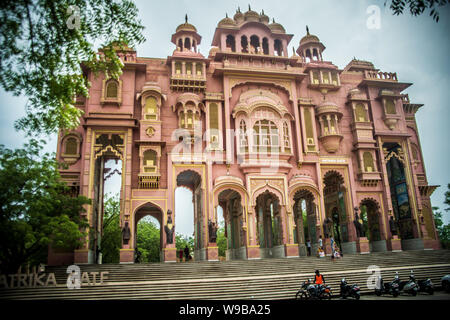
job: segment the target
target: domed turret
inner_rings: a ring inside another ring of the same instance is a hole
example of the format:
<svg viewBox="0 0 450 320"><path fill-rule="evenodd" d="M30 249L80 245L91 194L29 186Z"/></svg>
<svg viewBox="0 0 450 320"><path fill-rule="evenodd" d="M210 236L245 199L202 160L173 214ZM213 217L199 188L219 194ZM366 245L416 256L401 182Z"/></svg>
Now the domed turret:
<svg viewBox="0 0 450 320"><path fill-rule="evenodd" d="M322 61L322 53L325 48L325 46L320 42L319 38L315 35L310 34L308 26L306 27L307 34L300 40L299 47L296 52L307 62L314 60L318 61Z"/></svg>
<svg viewBox="0 0 450 320"><path fill-rule="evenodd" d="M185 23L181 24L176 28L176 32L172 36L171 40L177 47L177 51L186 52L192 51L196 53L197 51L197 45L199 45L201 40L201 36L197 32L197 30L194 25L188 23L188 17L186 13L185 18Z"/></svg>
<svg viewBox="0 0 450 320"><path fill-rule="evenodd" d="M236 12L236 13L233 18L235 22L239 24L240 23L244 21L244 14L241 12L239 6Z"/></svg>
<svg viewBox="0 0 450 320"><path fill-rule="evenodd" d="M260 15L260 22L264 23L265 24L269 24L270 19L269 18L268 16L264 14L264 10L262 10L262 13Z"/></svg>
<svg viewBox="0 0 450 320"><path fill-rule="evenodd" d="M269 28L270 28L272 32L277 33L285 33L285 31L284 27L280 24L275 22L274 18L273 21L270 25L269 23Z"/></svg>
<svg viewBox="0 0 450 320"><path fill-rule="evenodd" d="M249 9L244 15L244 20L247 21L254 21L259 22L260 16L257 12L251 10L251 8L249 4Z"/></svg>
<svg viewBox="0 0 450 320"><path fill-rule="evenodd" d="M218 27L232 27L236 26L236 22L233 19L229 18L227 14L226 13L226 17L220 21L219 20Z"/></svg>

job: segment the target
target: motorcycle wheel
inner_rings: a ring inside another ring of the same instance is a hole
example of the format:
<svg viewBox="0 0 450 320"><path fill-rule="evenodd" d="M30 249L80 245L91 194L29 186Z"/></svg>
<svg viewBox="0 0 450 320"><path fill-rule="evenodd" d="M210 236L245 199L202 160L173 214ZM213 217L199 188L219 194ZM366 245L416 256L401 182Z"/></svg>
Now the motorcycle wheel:
<svg viewBox="0 0 450 320"><path fill-rule="evenodd" d="M329 300L331 299L331 293L327 292L324 292L320 297L320 299Z"/></svg>
<svg viewBox="0 0 450 320"><path fill-rule="evenodd" d="M399 296L399 292L397 291L395 291L392 293L393 297L398 297Z"/></svg>
<svg viewBox="0 0 450 320"><path fill-rule="evenodd" d="M434 289L432 288L430 288L426 290L428 294L433 295L434 293Z"/></svg>
<svg viewBox="0 0 450 320"><path fill-rule="evenodd" d="M361 299L360 298L360 293L359 292L355 292L353 295L353 297L357 300Z"/></svg>
<svg viewBox="0 0 450 320"><path fill-rule="evenodd" d="M302 291L298 291L300 292L297 292L296 296L296 300L307 300L308 298L308 294L307 296L306 292Z"/></svg>
<svg viewBox="0 0 450 320"><path fill-rule="evenodd" d="M377 291L379 290L375 291L375 293L377 296L381 296L381 291Z"/></svg>
<svg viewBox="0 0 450 320"><path fill-rule="evenodd" d="M411 296L417 296L417 291L415 290L413 290L411 294L413 295Z"/></svg>

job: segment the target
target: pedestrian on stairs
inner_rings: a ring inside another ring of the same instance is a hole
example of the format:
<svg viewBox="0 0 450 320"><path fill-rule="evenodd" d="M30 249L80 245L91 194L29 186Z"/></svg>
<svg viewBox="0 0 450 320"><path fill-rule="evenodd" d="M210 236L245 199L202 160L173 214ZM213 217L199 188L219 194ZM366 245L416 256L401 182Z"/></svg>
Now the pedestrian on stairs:
<svg viewBox="0 0 450 320"><path fill-rule="evenodd" d="M311 242L308 237L306 245L307 247L307 255L310 256L311 256Z"/></svg>
<svg viewBox="0 0 450 320"><path fill-rule="evenodd" d="M188 246L186 245L185 249L184 247L185 261L187 262L189 261L190 251Z"/></svg>

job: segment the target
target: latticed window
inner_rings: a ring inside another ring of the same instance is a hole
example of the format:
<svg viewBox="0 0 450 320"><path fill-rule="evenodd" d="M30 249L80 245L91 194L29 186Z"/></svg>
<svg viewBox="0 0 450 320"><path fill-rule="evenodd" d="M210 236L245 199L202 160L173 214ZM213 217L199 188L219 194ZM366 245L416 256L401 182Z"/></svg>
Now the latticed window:
<svg viewBox="0 0 450 320"><path fill-rule="evenodd" d="M65 147L65 154L68 155L76 155L78 152L78 147L77 140L74 138L69 138L66 140Z"/></svg>
<svg viewBox="0 0 450 320"><path fill-rule="evenodd" d="M246 124L244 120L242 119L240 122L239 142L239 144L241 153L247 153L248 151L248 140L246 130L247 132Z"/></svg>
<svg viewBox="0 0 450 320"><path fill-rule="evenodd" d="M367 113L363 104L359 103L358 103L355 108L355 113L356 121L359 122L366 122L368 121L367 117Z"/></svg>
<svg viewBox="0 0 450 320"><path fill-rule="evenodd" d="M320 80L319 79L319 72L315 71L313 72L312 73L313 84L319 84Z"/></svg>
<svg viewBox="0 0 450 320"><path fill-rule="evenodd" d="M144 116L146 120L157 120L157 102L155 98L153 97L148 97L146 100L144 111Z"/></svg>
<svg viewBox="0 0 450 320"><path fill-rule="evenodd" d="M367 172L373 172L374 170L374 166L372 154L369 152L365 152L363 153L363 157L364 171Z"/></svg>
<svg viewBox="0 0 450 320"><path fill-rule="evenodd" d="M386 114L396 114L396 110L395 105L393 99L387 99L386 102Z"/></svg>
<svg viewBox="0 0 450 320"><path fill-rule="evenodd" d="M322 72L323 83L326 84L330 84L329 74L328 71L324 71L326 72Z"/></svg>
<svg viewBox="0 0 450 320"><path fill-rule="evenodd" d="M186 73L187 75L191 75L193 73L192 70L192 63L186 63Z"/></svg>
<svg viewBox="0 0 450 320"><path fill-rule="evenodd" d="M108 82L106 86L106 98L114 99L118 97L118 84L116 81L112 80Z"/></svg>
<svg viewBox="0 0 450 320"><path fill-rule="evenodd" d="M197 76L201 76L203 72L202 67L202 65L198 63L196 65L196 72Z"/></svg>
<svg viewBox="0 0 450 320"><path fill-rule="evenodd" d="M332 72L331 76L332 78L332 84L336 86L338 85L338 76L336 72Z"/></svg>
<svg viewBox="0 0 450 320"><path fill-rule="evenodd" d="M284 146L284 150L285 152L289 152L291 151L290 144L289 130L287 122L284 122L283 125L283 132Z"/></svg>
<svg viewBox="0 0 450 320"><path fill-rule="evenodd" d="M180 122L180 126L181 128L185 128L185 115L183 111L182 110L179 114Z"/></svg>
<svg viewBox="0 0 450 320"><path fill-rule="evenodd" d="M255 152L259 152L263 153L268 152L279 152L279 138L278 129L274 122L267 120L258 120L253 127L254 133L253 139L254 143L253 150Z"/></svg>
<svg viewBox="0 0 450 320"><path fill-rule="evenodd" d="M180 75L182 71L182 66L180 62L176 62L175 65L175 73L178 75Z"/></svg>
<svg viewBox="0 0 450 320"><path fill-rule="evenodd" d="M194 122L193 116L194 116L192 111L190 110L188 110L187 113L187 127L188 129L192 129L193 127L193 120Z"/></svg>

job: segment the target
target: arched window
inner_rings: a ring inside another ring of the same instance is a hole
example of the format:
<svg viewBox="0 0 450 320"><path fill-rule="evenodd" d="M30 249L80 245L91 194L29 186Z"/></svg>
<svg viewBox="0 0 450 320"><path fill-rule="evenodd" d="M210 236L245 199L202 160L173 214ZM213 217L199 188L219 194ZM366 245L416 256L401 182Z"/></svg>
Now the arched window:
<svg viewBox="0 0 450 320"><path fill-rule="evenodd" d="M386 114L396 114L396 110L395 105L393 99L386 99Z"/></svg>
<svg viewBox="0 0 450 320"><path fill-rule="evenodd" d="M260 48L260 44L259 37L255 35L252 35L250 38L250 53L259 53Z"/></svg>
<svg viewBox="0 0 450 320"><path fill-rule="evenodd" d="M319 60L319 57L318 52L316 48L313 49L313 55L312 53L313 57L313 60Z"/></svg>
<svg viewBox="0 0 450 320"><path fill-rule="evenodd" d="M226 40L226 48L232 51L233 52L237 51L236 50L235 43L235 37L232 35L227 35Z"/></svg>
<svg viewBox="0 0 450 320"><path fill-rule="evenodd" d="M262 43L263 54L268 55L269 53L269 46L268 39L265 37L264 36Z"/></svg>
<svg viewBox="0 0 450 320"><path fill-rule="evenodd" d="M313 71L312 74L312 78L313 84L318 84L320 83L319 72L317 71Z"/></svg>
<svg viewBox="0 0 450 320"><path fill-rule="evenodd" d="M245 121L242 119L240 122L239 130L240 128L239 136L239 140L240 152L243 153L247 153L248 151L248 145L247 130Z"/></svg>
<svg viewBox="0 0 450 320"><path fill-rule="evenodd" d="M359 103L355 106L355 113L356 121L359 122L366 122L368 121L367 117L367 113L365 108L363 104Z"/></svg>
<svg viewBox="0 0 450 320"><path fill-rule="evenodd" d="M243 35L242 37L241 35L241 44L242 52L244 53L248 53L248 41L247 36Z"/></svg>
<svg viewBox="0 0 450 320"><path fill-rule="evenodd" d="M180 62L176 62L175 65L175 73L178 75L180 75L182 71L182 64Z"/></svg>
<svg viewBox="0 0 450 320"><path fill-rule="evenodd" d="M289 130L287 121L286 123L285 121L283 124L283 131L284 147L284 151L290 153L291 149L290 144Z"/></svg>
<svg viewBox="0 0 450 320"><path fill-rule="evenodd" d="M198 63L196 65L196 75L198 76L202 76L203 71L202 68L202 64Z"/></svg>
<svg viewBox="0 0 450 320"><path fill-rule="evenodd" d="M307 62L310 62L312 59L311 53L310 49L307 49L306 52L305 57Z"/></svg>
<svg viewBox="0 0 450 320"><path fill-rule="evenodd" d="M328 71L322 71L322 75L323 83L326 84L330 84L329 73Z"/></svg>
<svg viewBox="0 0 450 320"><path fill-rule="evenodd" d="M315 146L314 139L313 126L311 113L309 108L305 108L304 111L305 124L308 150L314 150L314 144ZM311 146L312 146L312 148L308 147Z"/></svg>
<svg viewBox="0 0 450 320"><path fill-rule="evenodd" d="M331 80L333 85L338 86L339 84L338 80L338 76L337 72L332 72L331 75L332 79Z"/></svg>
<svg viewBox="0 0 450 320"><path fill-rule="evenodd" d="M363 159L364 171L367 172L372 172L374 171L374 167L373 158L371 152L367 152L367 151L363 153Z"/></svg>
<svg viewBox="0 0 450 320"><path fill-rule="evenodd" d="M182 110L179 114L180 126L180 128L185 128L185 115L183 111Z"/></svg>
<svg viewBox="0 0 450 320"><path fill-rule="evenodd" d="M194 122L193 115L193 111L189 110L187 112L187 127L188 129L192 129L193 127L193 120Z"/></svg>
<svg viewBox="0 0 450 320"><path fill-rule="evenodd" d="M280 56L284 55L283 54L283 49L282 42L278 39L277 38L274 42L274 52L275 50L274 54Z"/></svg>
<svg viewBox="0 0 450 320"><path fill-rule="evenodd" d="M106 87L106 98L109 98L114 99L118 97L118 84L115 80L111 80L107 82Z"/></svg>
<svg viewBox="0 0 450 320"><path fill-rule="evenodd" d="M157 120L158 116L157 101L155 97L148 97L146 100L144 110L144 119L147 120Z"/></svg>
<svg viewBox="0 0 450 320"><path fill-rule="evenodd" d="M78 153L78 146L77 139L71 137L66 139L65 147L65 151L64 154L69 155L77 155Z"/></svg>
<svg viewBox="0 0 450 320"><path fill-rule="evenodd" d="M254 132L253 143L254 141L253 151L263 153L278 153L280 148L279 143L279 136L278 129L274 122L267 120L258 120L255 124L253 128Z"/></svg>
<svg viewBox="0 0 450 320"><path fill-rule="evenodd" d="M183 50L183 40L180 38L178 41L178 46L182 52Z"/></svg>
<svg viewBox="0 0 450 320"><path fill-rule="evenodd" d="M191 50L191 43L190 38L185 38L184 43L184 47L189 50Z"/></svg>
<svg viewBox="0 0 450 320"><path fill-rule="evenodd" d="M192 67L192 63L186 63L186 75L192 75L193 72Z"/></svg>
<svg viewBox="0 0 450 320"><path fill-rule="evenodd" d="M156 173L157 169L157 155L156 151L152 150L146 150L143 154L143 161L144 169L144 173Z"/></svg>

